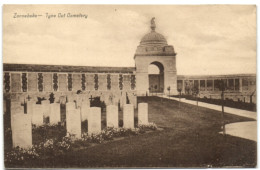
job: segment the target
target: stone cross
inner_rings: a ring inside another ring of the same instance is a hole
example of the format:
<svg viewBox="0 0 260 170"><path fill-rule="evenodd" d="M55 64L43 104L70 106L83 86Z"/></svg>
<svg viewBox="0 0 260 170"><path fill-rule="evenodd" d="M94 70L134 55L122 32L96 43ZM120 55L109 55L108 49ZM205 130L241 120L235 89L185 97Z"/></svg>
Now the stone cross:
<svg viewBox="0 0 260 170"><path fill-rule="evenodd" d="M29 102L31 98L28 94L28 97L25 99L28 99Z"/></svg>

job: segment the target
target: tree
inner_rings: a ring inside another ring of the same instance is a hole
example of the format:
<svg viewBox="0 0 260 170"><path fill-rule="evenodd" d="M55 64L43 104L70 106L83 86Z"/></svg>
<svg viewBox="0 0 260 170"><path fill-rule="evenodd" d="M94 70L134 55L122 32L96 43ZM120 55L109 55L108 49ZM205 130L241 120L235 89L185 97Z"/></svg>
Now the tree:
<svg viewBox="0 0 260 170"><path fill-rule="evenodd" d="M219 89L221 92L221 99L222 103L221 101L222 105L222 117L221 115L222 119L223 133L224 136L225 134L225 129L224 114L224 94L226 86L226 84L224 80L222 79L220 80L216 80L217 82L216 84Z"/></svg>
<svg viewBox="0 0 260 170"><path fill-rule="evenodd" d="M183 87L178 87L178 89L177 89L179 93L179 109L180 107L180 99L182 88Z"/></svg>
<svg viewBox="0 0 260 170"><path fill-rule="evenodd" d="M167 89L169 92L169 99L170 97L170 93L171 87L169 86L168 85Z"/></svg>
<svg viewBox="0 0 260 170"><path fill-rule="evenodd" d="M191 90L192 90L192 95L196 97L197 107L198 105L198 98L199 90L198 86L193 86Z"/></svg>

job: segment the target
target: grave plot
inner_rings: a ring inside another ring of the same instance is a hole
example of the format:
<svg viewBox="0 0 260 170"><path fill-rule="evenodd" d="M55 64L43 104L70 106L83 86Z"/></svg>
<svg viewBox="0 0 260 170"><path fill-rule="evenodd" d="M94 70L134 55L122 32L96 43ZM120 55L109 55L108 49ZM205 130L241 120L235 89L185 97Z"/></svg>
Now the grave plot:
<svg viewBox="0 0 260 170"><path fill-rule="evenodd" d="M117 111L119 110L117 105L108 105L104 111L99 107L90 107L90 102L86 100L82 102L82 107L77 110L75 101L66 103L66 126L59 124L61 116L60 103L54 103L32 104L32 114L20 114L14 115L14 123L12 141L13 139L13 147L18 146L22 149L14 148L7 151L7 157L12 157L13 153L16 152L22 155L25 154L32 153L33 158L29 157L23 161L31 161L49 158L56 158L73 151L83 149L87 147L91 147L101 143L107 142L111 140L121 140L125 137L133 136L144 133L147 131L149 132L148 127L145 131L143 126L137 125L137 120L134 124L135 115L137 119L138 110L134 110L134 105L130 104L126 104L123 111ZM50 124L44 124L43 121L44 113L46 105L50 105ZM120 126L120 116L124 121L125 123ZM156 128L151 128L149 130L156 130ZM32 123L36 125L32 127ZM156 125L152 125L156 127Z"/></svg>

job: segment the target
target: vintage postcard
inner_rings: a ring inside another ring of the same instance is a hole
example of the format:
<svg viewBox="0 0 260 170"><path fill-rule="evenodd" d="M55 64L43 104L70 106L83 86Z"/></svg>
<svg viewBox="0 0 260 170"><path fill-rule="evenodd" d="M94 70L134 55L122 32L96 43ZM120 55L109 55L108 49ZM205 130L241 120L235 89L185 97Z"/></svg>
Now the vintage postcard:
<svg viewBox="0 0 260 170"><path fill-rule="evenodd" d="M256 59L256 5L84 5L3 5L3 80L4 160L5 168L209 168L255 168L257 164Z"/></svg>

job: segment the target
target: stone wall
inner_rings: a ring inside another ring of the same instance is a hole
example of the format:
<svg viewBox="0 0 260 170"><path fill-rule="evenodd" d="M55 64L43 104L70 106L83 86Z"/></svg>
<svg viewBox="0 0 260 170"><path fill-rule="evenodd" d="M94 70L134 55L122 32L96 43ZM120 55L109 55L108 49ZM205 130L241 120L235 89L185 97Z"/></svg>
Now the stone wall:
<svg viewBox="0 0 260 170"><path fill-rule="evenodd" d="M135 91L135 75L129 73L125 74L115 73L59 73L51 72L47 73L41 72L8 72L4 71L4 93L47 93L54 92L54 93L58 92L65 93L81 91L116 91Z"/></svg>
<svg viewBox="0 0 260 170"><path fill-rule="evenodd" d="M105 103L109 101L109 96L113 95L117 102L123 94L127 93L127 94L136 96L136 80L134 72L134 68L128 67L124 68L116 67L101 67L67 66L32 65L18 64L4 64L3 88L4 98L4 103L12 101L16 101L22 104L28 101L38 101L40 98L49 100L51 95L54 96L55 102L63 102L67 100L72 101L76 98L79 91L84 95L91 97L99 97Z"/></svg>

